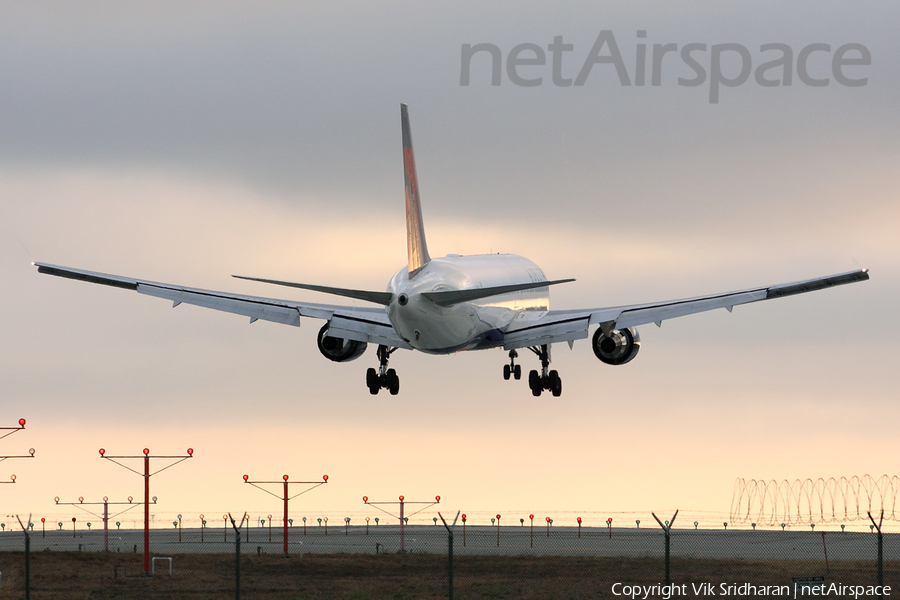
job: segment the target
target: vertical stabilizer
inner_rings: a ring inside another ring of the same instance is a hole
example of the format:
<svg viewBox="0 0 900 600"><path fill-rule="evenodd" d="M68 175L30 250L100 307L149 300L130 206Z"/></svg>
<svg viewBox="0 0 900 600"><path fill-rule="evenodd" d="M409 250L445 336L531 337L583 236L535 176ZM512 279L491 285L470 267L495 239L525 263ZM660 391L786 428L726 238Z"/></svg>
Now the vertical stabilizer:
<svg viewBox="0 0 900 600"><path fill-rule="evenodd" d="M403 155L405 183L407 239L408 251L408 266L409 276L413 275L430 261L430 256L426 244L416 171L407 108L406 104L401 104L401 116Z"/></svg>

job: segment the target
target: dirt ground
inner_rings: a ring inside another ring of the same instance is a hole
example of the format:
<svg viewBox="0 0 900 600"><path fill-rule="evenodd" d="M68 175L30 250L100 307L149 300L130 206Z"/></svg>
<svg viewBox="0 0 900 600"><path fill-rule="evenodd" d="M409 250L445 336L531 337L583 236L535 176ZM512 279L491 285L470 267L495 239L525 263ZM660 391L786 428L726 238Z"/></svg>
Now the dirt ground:
<svg viewBox="0 0 900 600"><path fill-rule="evenodd" d="M448 597L448 557L425 554L308 554L303 557L283 558L277 555L243 556L241 562L241 595L242 599L423 599ZM143 600L235 598L235 556L222 554L189 554L173 556L173 572L170 577L166 563L157 563L157 577L143 577L141 555L43 551L31 554L31 597L36 600L105 599ZM454 558L454 599L518 598L532 600L614 597L611 587L615 582L650 585L664 582L664 562L657 558L623 558L470 556ZM671 562L671 575L673 583L699 583L740 583L790 585L793 576L824 575L827 581L853 585L874 585L877 579L873 562L833 562L827 575L823 562L678 559ZM0 553L0 600L25 598L24 554L20 552ZM885 563L884 582L900 590L900 561Z"/></svg>

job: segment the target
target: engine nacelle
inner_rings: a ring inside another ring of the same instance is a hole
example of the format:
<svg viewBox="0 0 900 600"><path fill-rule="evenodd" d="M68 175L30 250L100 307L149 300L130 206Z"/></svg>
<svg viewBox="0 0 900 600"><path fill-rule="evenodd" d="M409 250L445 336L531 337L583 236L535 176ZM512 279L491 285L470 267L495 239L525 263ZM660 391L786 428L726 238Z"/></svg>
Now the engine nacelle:
<svg viewBox="0 0 900 600"><path fill-rule="evenodd" d="M592 348L598 359L607 364L614 365L621 365L629 362L638 354L640 347L640 336L635 328L628 328L621 330L613 330L609 336L604 335L602 329L598 328L595 333L592 340Z"/></svg>
<svg viewBox="0 0 900 600"><path fill-rule="evenodd" d="M326 323L319 331L317 339L317 344L320 351L324 356L330 360L337 362L344 362L356 359L362 355L367 348L367 344L363 342L328 336L327 333L330 323Z"/></svg>

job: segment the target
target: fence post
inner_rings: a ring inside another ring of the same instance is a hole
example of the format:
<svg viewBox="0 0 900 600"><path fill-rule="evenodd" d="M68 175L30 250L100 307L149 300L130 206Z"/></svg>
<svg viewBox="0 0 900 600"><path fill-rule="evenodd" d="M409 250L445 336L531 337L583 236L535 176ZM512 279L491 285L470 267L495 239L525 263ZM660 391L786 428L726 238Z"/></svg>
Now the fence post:
<svg viewBox="0 0 900 600"><path fill-rule="evenodd" d="M240 591L241 587L240 582L240 554L241 534L240 530L243 525L245 519L247 519L248 524L247 529L249 534L250 527L247 513L242 517L240 526L237 524L229 512L228 517L231 521L232 526L236 532L235 541L235 599L240 600Z"/></svg>
<svg viewBox="0 0 900 600"><path fill-rule="evenodd" d="M670 572L670 530L678 514L678 510L676 510L671 520L665 524L653 513L651 513L663 530L665 537L665 584L668 585L671 583Z"/></svg>
<svg viewBox="0 0 900 600"><path fill-rule="evenodd" d="M884 512L882 508L879 522L876 524L870 512L867 513L874 526L878 533L877 544L877 583L881 592L879 597L883 600L884 596L883 591L883 540L881 526L883 519Z"/></svg>
<svg viewBox="0 0 900 600"><path fill-rule="evenodd" d="M454 591L453 574L453 530L460 515L460 511L458 511L452 525L448 526L445 519L439 511L438 515L448 532L448 595L449 600L453 600Z"/></svg>

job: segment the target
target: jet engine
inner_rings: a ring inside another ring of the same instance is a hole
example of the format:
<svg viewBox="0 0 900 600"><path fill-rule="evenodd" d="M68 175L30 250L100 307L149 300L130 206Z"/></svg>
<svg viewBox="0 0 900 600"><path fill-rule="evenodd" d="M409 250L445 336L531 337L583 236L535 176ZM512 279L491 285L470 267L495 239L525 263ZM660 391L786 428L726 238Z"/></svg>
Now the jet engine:
<svg viewBox="0 0 900 600"><path fill-rule="evenodd" d="M317 344L320 351L324 356L330 360L337 362L344 362L353 360L361 356L367 348L367 344L363 342L328 336L327 333L330 323L326 323L319 331L317 339Z"/></svg>
<svg viewBox="0 0 900 600"><path fill-rule="evenodd" d="M635 328L628 328L621 330L613 330L608 336L603 333L602 328L597 328L592 340L592 348L598 359L607 364L614 365L621 365L629 362L638 354L640 347L640 336Z"/></svg>

